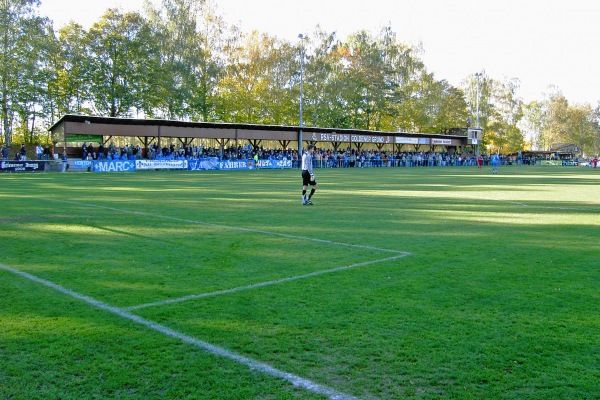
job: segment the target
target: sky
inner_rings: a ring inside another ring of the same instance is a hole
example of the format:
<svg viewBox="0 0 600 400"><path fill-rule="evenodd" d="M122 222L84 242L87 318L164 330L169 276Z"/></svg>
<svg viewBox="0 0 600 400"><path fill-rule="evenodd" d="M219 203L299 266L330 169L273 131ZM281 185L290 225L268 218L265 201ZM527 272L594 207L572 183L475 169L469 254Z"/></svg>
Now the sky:
<svg viewBox="0 0 600 400"><path fill-rule="evenodd" d="M456 87L471 74L483 72L492 79L501 80L516 78L520 80L520 88L517 94L526 101L541 100L548 94L560 91L571 104L589 103L594 108L600 100L600 2L588 0L370 0L304 0L295 2L282 0L213 0L217 5L218 11L229 25L237 24L245 33L255 29L286 40L295 41L300 33L310 36L317 25L327 32L334 32L341 41L350 34L364 29L375 35L385 26L390 26L399 41L411 44L421 43L424 51L421 56L429 72L433 73L437 80L445 80ZM40 14L52 19L57 29L72 19L88 29L109 7L119 7L126 11L143 11L143 0L41 0Z"/></svg>

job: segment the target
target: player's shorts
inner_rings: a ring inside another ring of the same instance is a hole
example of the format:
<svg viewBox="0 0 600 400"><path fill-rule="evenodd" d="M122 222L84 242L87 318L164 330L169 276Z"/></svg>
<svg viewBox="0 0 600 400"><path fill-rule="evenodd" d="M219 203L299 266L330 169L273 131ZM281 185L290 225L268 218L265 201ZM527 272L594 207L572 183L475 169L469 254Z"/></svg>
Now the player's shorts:
<svg viewBox="0 0 600 400"><path fill-rule="evenodd" d="M311 176L309 171L307 170L302 170L302 172L303 186L312 185L312 186L316 185L316 181L315 180L311 180Z"/></svg>

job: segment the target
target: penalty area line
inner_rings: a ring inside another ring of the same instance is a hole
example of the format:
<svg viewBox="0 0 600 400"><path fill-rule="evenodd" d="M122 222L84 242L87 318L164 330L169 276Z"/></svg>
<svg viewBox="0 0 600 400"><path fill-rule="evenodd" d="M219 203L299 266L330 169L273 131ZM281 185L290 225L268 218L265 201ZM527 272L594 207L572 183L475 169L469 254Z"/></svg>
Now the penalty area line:
<svg viewBox="0 0 600 400"><path fill-rule="evenodd" d="M357 400L357 398L293 374L280 370L269 365L238 354L226 349L195 338L162 325L131 313L124 309L112 306L49 281L0 263L1 269L55 290L63 294L84 302L90 305L165 335L202 349L213 355L226 358L270 376L279 378L290 383L294 386L302 388L313 393L327 396L332 400Z"/></svg>
<svg viewBox="0 0 600 400"><path fill-rule="evenodd" d="M209 297L233 293L273 285L304 279L312 277L336 272L383 262L387 261L391 261L409 256L411 253L405 252L396 256L338 267L330 269L318 271L296 276L289 277L268 281L227 289L206 293L190 295L178 298L138 305L136 306L124 307L123 310L131 311L150 307L167 305L182 302Z"/></svg>
<svg viewBox="0 0 600 400"><path fill-rule="evenodd" d="M366 249L375 251L399 254L404 252L396 250L380 248L370 246L346 243L314 238L256 229L232 226L218 224L201 221L161 215L146 212L130 210L112 207L74 201L65 200L42 197L26 196L19 197L31 197L43 200L52 201L62 203L95 208L143 216L149 216L155 218L168 220L197 225L207 226L216 228L233 230L245 232L261 234L308 241L348 247Z"/></svg>

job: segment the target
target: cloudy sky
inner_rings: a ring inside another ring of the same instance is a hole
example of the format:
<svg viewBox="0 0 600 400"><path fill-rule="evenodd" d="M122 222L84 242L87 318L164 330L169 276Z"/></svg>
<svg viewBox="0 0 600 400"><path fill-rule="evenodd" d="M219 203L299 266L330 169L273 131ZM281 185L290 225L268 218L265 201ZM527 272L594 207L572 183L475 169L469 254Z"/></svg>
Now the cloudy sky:
<svg viewBox="0 0 600 400"><path fill-rule="evenodd" d="M424 50L423 59L428 69L439 80L444 79L457 86L470 74L483 71L493 79L518 78L521 83L519 94L525 101L543 99L544 95L558 88L571 103L589 103L596 107L600 99L600 2L585 0L504 0L500 1L460 0L359 0L304 0L295 2L282 0L213 0L228 23L240 25L243 31L256 29L290 41L296 40L299 33L310 34L317 25L329 32L336 32L339 39L343 39L350 33L365 29L375 34L384 26L390 25L400 41L411 43L422 43ZM51 18L58 28L72 19L87 28L109 7L120 7L124 10L142 10L143 0L111 0L95 1L73 0L42 0L40 13Z"/></svg>

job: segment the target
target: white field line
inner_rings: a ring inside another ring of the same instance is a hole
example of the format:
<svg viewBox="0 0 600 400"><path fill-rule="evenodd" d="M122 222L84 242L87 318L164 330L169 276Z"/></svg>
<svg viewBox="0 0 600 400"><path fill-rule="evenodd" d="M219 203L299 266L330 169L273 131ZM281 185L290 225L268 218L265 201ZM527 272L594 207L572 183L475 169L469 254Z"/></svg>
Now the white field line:
<svg viewBox="0 0 600 400"><path fill-rule="evenodd" d="M49 281L37 277L28 273L0 264L0 269L7 271L32 281L53 289L61 293L89 304L90 305L143 326L167 336L202 349L214 355L226 358L273 377L279 378L290 383L295 386L317 394L328 396L331 400L355 400L356 398L352 396L287 372L274 368L269 365L238 354L215 345L211 344L174 330L165 326L140 317L120 308L114 307L92 298L78 293Z"/></svg>
<svg viewBox="0 0 600 400"><path fill-rule="evenodd" d="M155 218L176 221L185 223L239 231L269 235L273 236L310 241L334 245L357 248L366 249L375 251L384 252L407 255L408 253L396 250L386 249L369 246L353 244L313 238L262 230L224 225L204 222L202 221L185 219L181 218L159 215L151 213L130 210L79 202L49 198L33 197L43 200L52 201L56 202L96 208L125 213L143 216L149 216Z"/></svg>
<svg viewBox="0 0 600 400"><path fill-rule="evenodd" d="M324 270L317 271L302 275L290 277L243 286L206 293L190 295L178 298L132 306L123 308L123 309L128 311L151 307L155 306L159 306L188 301L203 298L238 292L283 283L307 278L349 269L371 265L377 263L394 260L408 256L411 253L404 253L396 256L370 261Z"/></svg>
<svg viewBox="0 0 600 400"><path fill-rule="evenodd" d="M317 271L302 275L284 278L276 280L257 283L249 285L202 294L195 294L173 299L127 307L122 309L128 311L156 306L160 306L164 305L231 293L298 280L320 275L369 265L382 262L394 260L409 256L409 252L346 243L306 237L275 232L239 227L208 223L201 221L185 219L117 208L86 203L48 198L42 198L45 200L97 208L143 216L149 216L162 219L172 220L185 223L201 225L224 229L234 230L282 237L286 238L304 240L328 244L372 250L372 251L392 253L397 254L394 256L335 268L326 270Z"/></svg>

